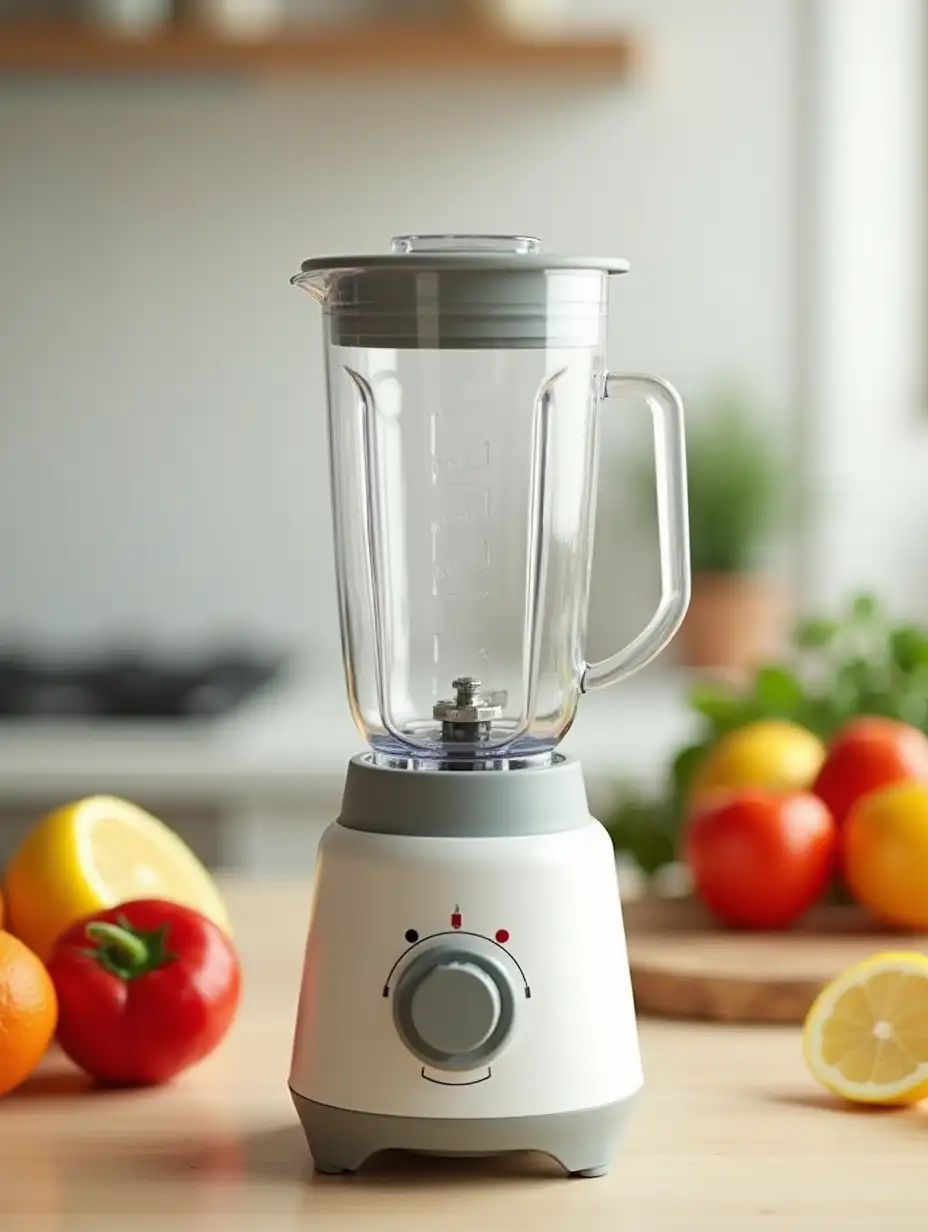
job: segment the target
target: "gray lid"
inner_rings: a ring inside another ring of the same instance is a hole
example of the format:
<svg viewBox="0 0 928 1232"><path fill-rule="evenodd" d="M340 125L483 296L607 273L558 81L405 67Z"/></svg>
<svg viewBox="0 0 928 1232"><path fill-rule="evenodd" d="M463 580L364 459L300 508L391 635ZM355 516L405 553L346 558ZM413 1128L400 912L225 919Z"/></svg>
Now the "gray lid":
<svg viewBox="0 0 928 1232"><path fill-rule="evenodd" d="M290 281L310 291L325 307L331 344L341 346L405 348L492 348L596 345L600 341L607 302L606 283L608 276L628 271L628 261L616 258L543 255L539 241L528 237L475 236L407 236L394 239L390 254L310 258Z"/></svg>

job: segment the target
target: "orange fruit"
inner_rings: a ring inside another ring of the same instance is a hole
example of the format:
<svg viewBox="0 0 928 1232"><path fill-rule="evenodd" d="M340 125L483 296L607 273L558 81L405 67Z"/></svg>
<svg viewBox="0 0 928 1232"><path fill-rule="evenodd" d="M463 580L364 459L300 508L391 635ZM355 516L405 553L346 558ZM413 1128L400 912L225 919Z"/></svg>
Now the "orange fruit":
<svg viewBox="0 0 928 1232"><path fill-rule="evenodd" d="M842 837L842 860L844 879L852 896L876 919L892 927L917 931L928 929L928 785L915 781L905 781L887 786L863 796L852 808L845 822Z"/></svg>
<svg viewBox="0 0 928 1232"><path fill-rule="evenodd" d="M2 930L4 923L4 909L3 902L2 893L0 893L0 930Z"/></svg>
<svg viewBox="0 0 928 1232"><path fill-rule="evenodd" d="M47 1050L57 1025L57 998L52 980L39 958L19 939L6 932L0 931L0 1096L18 1086L32 1073Z"/></svg>

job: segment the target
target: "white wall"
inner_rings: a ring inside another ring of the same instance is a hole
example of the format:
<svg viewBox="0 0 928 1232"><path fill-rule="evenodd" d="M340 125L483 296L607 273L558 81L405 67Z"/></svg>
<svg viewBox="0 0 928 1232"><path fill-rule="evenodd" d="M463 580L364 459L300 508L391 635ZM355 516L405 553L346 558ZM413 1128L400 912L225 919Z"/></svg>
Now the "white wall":
<svg viewBox="0 0 928 1232"><path fill-rule="evenodd" d="M298 639L324 654L336 647L318 328L312 305L286 284L301 258L311 253L384 247L393 233L414 230L499 230L541 234L549 248L623 253L634 267L616 293L613 365L665 374L689 397L730 373L743 378L773 415L792 413L795 4L784 0L584 0L585 17L639 28L658 56L651 77L633 85L597 82L358 81L342 76L302 84L106 81L1 84L0 96L0 635L17 626L65 641L123 628L183 640L242 625L274 639ZM631 632L653 600L654 574L636 542L608 548L602 535L592 652L612 650L617 626Z"/></svg>
<svg viewBox="0 0 928 1232"><path fill-rule="evenodd" d="M806 247L808 354L806 396L811 411L803 454L816 505L803 568L811 601L830 608L858 588L872 587L897 611L925 620L928 612L928 360L924 334L925 238L924 152L926 9L923 0L892 0L875 6L868 0L817 0L810 29L810 160L812 209Z"/></svg>

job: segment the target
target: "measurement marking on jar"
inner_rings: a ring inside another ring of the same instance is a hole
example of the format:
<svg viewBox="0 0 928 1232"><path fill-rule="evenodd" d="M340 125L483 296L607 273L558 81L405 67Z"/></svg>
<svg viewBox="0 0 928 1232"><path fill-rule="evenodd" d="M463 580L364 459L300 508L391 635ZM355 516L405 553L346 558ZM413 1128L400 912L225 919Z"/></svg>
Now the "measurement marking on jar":
<svg viewBox="0 0 928 1232"><path fill-rule="evenodd" d="M438 516L432 523L433 532L438 530L447 529L468 524L479 521L485 521L487 516L486 512L473 511L465 509L455 513L444 513Z"/></svg>
<svg viewBox="0 0 928 1232"><path fill-rule="evenodd" d="M477 546L482 553L483 559L472 562L451 562L442 564L437 562L433 562L433 582L437 583L444 580L484 570L489 567L489 546L486 540L481 540ZM433 594L440 593L433 584ZM465 593L473 593L473 588L469 588Z"/></svg>
<svg viewBox="0 0 928 1232"><path fill-rule="evenodd" d="M484 440L473 452L444 458L434 456L432 462L433 478L437 480L445 476L462 474L475 470L483 469L489 465L489 442Z"/></svg>

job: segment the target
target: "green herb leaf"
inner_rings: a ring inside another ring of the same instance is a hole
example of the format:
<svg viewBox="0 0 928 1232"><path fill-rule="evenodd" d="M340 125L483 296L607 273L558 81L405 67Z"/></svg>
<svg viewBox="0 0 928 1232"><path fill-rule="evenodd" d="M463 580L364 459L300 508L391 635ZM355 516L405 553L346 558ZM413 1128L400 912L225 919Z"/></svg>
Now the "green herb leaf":
<svg viewBox="0 0 928 1232"><path fill-rule="evenodd" d="M897 709L897 717L902 721L922 730L928 726L928 695L920 689L913 689L899 697Z"/></svg>
<svg viewBox="0 0 928 1232"><path fill-rule="evenodd" d="M859 594L852 602L852 616L857 622L868 623L875 618L879 610L879 605L875 596L868 594Z"/></svg>
<svg viewBox="0 0 928 1232"><path fill-rule="evenodd" d="M741 710L742 700L731 692L721 687L708 682L697 682L688 689L686 700L690 708L711 722L725 722L733 711Z"/></svg>
<svg viewBox="0 0 928 1232"><path fill-rule="evenodd" d="M891 631L889 637L889 649L892 662L905 674L911 673L924 666L928 666L928 638L922 630L910 625L905 625Z"/></svg>
<svg viewBox="0 0 928 1232"><path fill-rule="evenodd" d="M805 650L820 649L831 645L840 629L839 621L820 618L810 618L800 622L794 631L793 640L798 649Z"/></svg>
<svg viewBox="0 0 928 1232"><path fill-rule="evenodd" d="M646 800L633 794L628 794L618 803L605 823L616 852L630 856L649 878L676 858L680 818L669 799Z"/></svg>
<svg viewBox="0 0 928 1232"><path fill-rule="evenodd" d="M798 722L826 742L851 715L852 711L842 704L839 698L827 695L807 698L797 718Z"/></svg>
<svg viewBox="0 0 928 1232"><path fill-rule="evenodd" d="M797 676L785 667L779 666L765 666L757 670L754 681L754 698L756 705L771 717L793 718L802 705L804 698L804 690Z"/></svg>
<svg viewBox="0 0 928 1232"><path fill-rule="evenodd" d="M681 750L673 760L671 767L671 798L681 810L690 793L690 788L694 773L703 760L712 742L703 742L698 744L690 745Z"/></svg>

